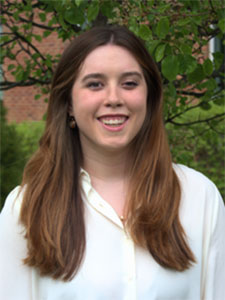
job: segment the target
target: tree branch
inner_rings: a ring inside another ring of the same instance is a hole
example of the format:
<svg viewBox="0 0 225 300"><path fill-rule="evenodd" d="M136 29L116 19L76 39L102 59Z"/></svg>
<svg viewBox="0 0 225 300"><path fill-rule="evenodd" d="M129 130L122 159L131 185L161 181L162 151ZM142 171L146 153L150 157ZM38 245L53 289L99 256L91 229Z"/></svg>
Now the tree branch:
<svg viewBox="0 0 225 300"><path fill-rule="evenodd" d="M221 132L216 129L215 130L215 126L214 128L210 123L210 121L207 121L207 124L211 130L216 132L216 134L220 135L224 135L225 133L225 132Z"/></svg>
<svg viewBox="0 0 225 300"><path fill-rule="evenodd" d="M169 117L165 120L166 124L168 122L170 122L176 118L182 115L191 110L196 108L201 107L202 103L201 101L200 103L199 103L196 105L194 105L185 109L185 110L179 113L178 113L171 117ZM214 95L213 98L212 98L206 103L213 102L215 99L217 94L218 95L219 95L221 91L217 91Z"/></svg>
<svg viewBox="0 0 225 300"><path fill-rule="evenodd" d="M31 25L42 29L43 29L51 31L55 31L53 30L61 28L60 26L50 27L49 26L40 24L33 21L28 20L20 16L19 15L19 20L23 22L33 24ZM13 14L7 11L4 11L3 9L2 14L2 15L5 14L9 16L13 17Z"/></svg>
<svg viewBox="0 0 225 300"><path fill-rule="evenodd" d="M205 93L206 92L199 93L191 91L187 91L177 90L177 94L182 95L194 96L198 98L201 98Z"/></svg>
<svg viewBox="0 0 225 300"><path fill-rule="evenodd" d="M21 42L22 41L18 41L19 44L22 50L23 51L28 54L31 58L32 59L33 59L32 56L31 52L29 50L25 49ZM36 59L36 62L39 67L43 72L44 70L43 69L44 65L42 64L40 64Z"/></svg>
<svg viewBox="0 0 225 300"><path fill-rule="evenodd" d="M217 119L221 117L225 117L225 111L224 113L218 114L210 118L202 119L203 120L198 120L190 122L184 123L178 123L171 120L167 121L167 123L169 123L179 126L188 126L201 123L208 122L212 120L213 120Z"/></svg>
<svg viewBox="0 0 225 300"><path fill-rule="evenodd" d="M6 45L11 43L12 42L19 39L17 38L19 37L16 37L12 39L1 44L0 43L0 47L6 46Z"/></svg>
<svg viewBox="0 0 225 300"><path fill-rule="evenodd" d="M11 27L7 24L4 25L6 26L13 32L14 32L15 35L30 46L35 52L39 54L42 59L45 60L45 58L36 47L23 36L17 31L13 31Z"/></svg>
<svg viewBox="0 0 225 300"><path fill-rule="evenodd" d="M1 86L0 90L4 91L17 87L31 86L38 83L39 84L46 84L44 85L50 84L50 80L42 81L43 80L36 79L29 77L30 81L26 81L14 82L8 81L0 82L0 86Z"/></svg>
<svg viewBox="0 0 225 300"><path fill-rule="evenodd" d="M216 14L216 12L212 3L212 0L209 0L209 3L211 7L212 12Z"/></svg>

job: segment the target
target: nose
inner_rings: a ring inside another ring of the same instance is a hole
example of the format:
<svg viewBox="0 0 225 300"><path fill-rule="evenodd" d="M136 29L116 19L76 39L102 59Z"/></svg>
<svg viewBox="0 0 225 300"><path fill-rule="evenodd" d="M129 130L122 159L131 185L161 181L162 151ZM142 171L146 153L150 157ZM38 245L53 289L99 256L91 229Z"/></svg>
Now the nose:
<svg viewBox="0 0 225 300"><path fill-rule="evenodd" d="M122 106L123 104L121 97L120 98L119 88L115 86L109 86L108 88L105 104L108 107L113 107L113 108Z"/></svg>

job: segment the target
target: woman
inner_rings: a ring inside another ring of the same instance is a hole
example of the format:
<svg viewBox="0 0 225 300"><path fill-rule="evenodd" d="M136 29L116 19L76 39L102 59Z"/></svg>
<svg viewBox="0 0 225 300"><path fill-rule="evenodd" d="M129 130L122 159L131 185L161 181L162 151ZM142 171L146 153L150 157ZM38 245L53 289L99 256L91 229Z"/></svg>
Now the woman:
<svg viewBox="0 0 225 300"><path fill-rule="evenodd" d="M224 258L225 252L224 230L225 226L225 212L222 200L214 184L201 174L184 166L172 164L171 157L162 120L162 86L160 76L155 65L141 41L123 27L105 27L93 29L76 38L63 54L54 75L48 109L46 127L38 150L25 168L22 188L17 188L9 195L1 215L0 228L1 262L1 292L3 299L44 300L74 299L83 300L135 299L146 300L153 299L190 300L203 299L222 300L225 291L223 282L225 278Z"/></svg>

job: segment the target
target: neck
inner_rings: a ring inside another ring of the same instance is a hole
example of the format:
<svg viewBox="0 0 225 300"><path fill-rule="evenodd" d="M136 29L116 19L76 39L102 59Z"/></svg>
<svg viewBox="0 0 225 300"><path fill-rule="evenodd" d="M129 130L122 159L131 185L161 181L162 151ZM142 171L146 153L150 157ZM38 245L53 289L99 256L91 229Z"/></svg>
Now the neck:
<svg viewBox="0 0 225 300"><path fill-rule="evenodd" d="M111 152L105 152L104 154L99 151L90 151L87 153L84 152L84 163L83 167L89 174L92 178L101 179L105 181L115 181L127 178L128 174L129 164L128 154L127 151Z"/></svg>
<svg viewBox="0 0 225 300"><path fill-rule="evenodd" d="M127 190L129 183L129 169L131 162L128 149L121 149L118 151L102 151L105 149L93 149L93 147L82 147L83 153L83 167L89 174L91 178L92 185L95 189L102 197L105 200L111 205L120 217L124 215L125 211Z"/></svg>

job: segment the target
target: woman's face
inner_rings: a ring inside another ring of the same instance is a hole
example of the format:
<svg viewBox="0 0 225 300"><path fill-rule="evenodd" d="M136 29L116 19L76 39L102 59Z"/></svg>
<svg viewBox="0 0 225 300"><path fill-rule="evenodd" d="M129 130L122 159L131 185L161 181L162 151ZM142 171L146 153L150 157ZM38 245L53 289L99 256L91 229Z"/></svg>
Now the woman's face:
<svg viewBox="0 0 225 300"><path fill-rule="evenodd" d="M146 115L147 105L147 85L141 67L131 53L122 47L110 44L98 47L94 50L86 57L72 89L72 104L69 112L70 116L74 116L79 129L81 145L84 154L91 150L102 151L120 151L128 148L131 142L137 134L142 126Z"/></svg>

